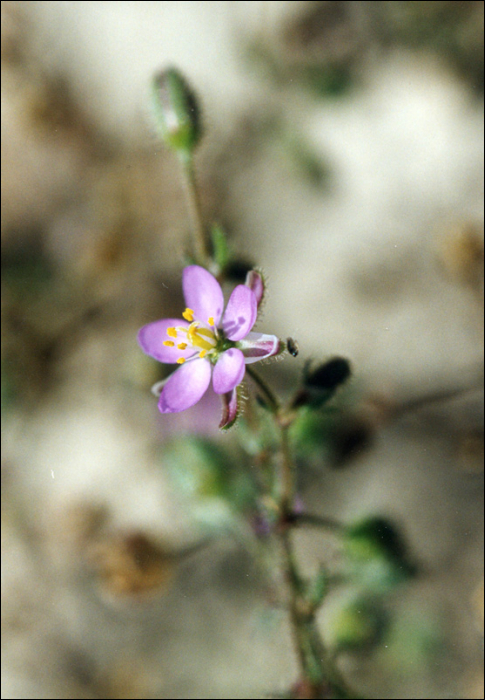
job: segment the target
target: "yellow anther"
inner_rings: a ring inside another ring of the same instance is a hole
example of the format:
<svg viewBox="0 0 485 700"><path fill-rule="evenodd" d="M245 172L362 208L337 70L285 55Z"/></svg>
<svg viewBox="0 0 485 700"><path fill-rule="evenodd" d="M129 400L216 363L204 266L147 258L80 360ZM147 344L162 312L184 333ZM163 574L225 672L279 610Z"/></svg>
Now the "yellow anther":
<svg viewBox="0 0 485 700"><path fill-rule="evenodd" d="M185 363L186 362L185 358L181 357L177 359L177 363L181 365Z"/></svg>
<svg viewBox="0 0 485 700"><path fill-rule="evenodd" d="M177 348L181 350L185 350L187 347L187 343L182 342L177 345Z"/></svg>
<svg viewBox="0 0 485 700"><path fill-rule="evenodd" d="M203 349L205 350L201 350L199 354L199 358L203 359L207 354L207 350Z"/></svg>
<svg viewBox="0 0 485 700"><path fill-rule="evenodd" d="M208 318L208 323L210 326L214 326L215 325L214 316L213 318L212 316Z"/></svg>
<svg viewBox="0 0 485 700"><path fill-rule="evenodd" d="M192 309L186 308L182 315L185 320L191 323L193 322L194 316L194 312Z"/></svg>
<svg viewBox="0 0 485 700"><path fill-rule="evenodd" d="M175 343L172 341L168 340L163 342L163 345L169 347L174 347Z"/></svg>
<svg viewBox="0 0 485 700"><path fill-rule="evenodd" d="M167 331L167 335L170 337L176 338L177 336L177 331L175 327L168 327L166 333Z"/></svg>

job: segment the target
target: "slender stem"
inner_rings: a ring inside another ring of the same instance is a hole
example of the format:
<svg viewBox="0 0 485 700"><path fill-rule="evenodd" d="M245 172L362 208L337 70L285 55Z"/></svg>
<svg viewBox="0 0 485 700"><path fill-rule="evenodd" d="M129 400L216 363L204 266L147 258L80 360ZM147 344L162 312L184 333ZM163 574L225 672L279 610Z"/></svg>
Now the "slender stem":
<svg viewBox="0 0 485 700"><path fill-rule="evenodd" d="M289 425L280 425L281 437L281 479L282 483L281 500L281 509L284 516L287 521L291 521L293 510L293 505L295 496L294 467L291 456L288 431Z"/></svg>
<svg viewBox="0 0 485 700"><path fill-rule="evenodd" d="M311 515L295 514L293 507L296 489L295 480L295 466L291 452L289 430L295 414L288 411L265 381L250 366L245 369L255 382L272 410L274 420L280 434L279 467L280 489L279 503L281 524L276 533L282 551L282 567L289 592L289 614L294 644L300 670L299 675L301 696L310 699L321 697L323 692L332 692L336 697L345 698L352 697L334 664L326 652L316 624L315 611L306 599L306 582L299 569L292 539L292 530L296 526L303 523L337 531L343 527L331 519Z"/></svg>
<svg viewBox="0 0 485 700"><path fill-rule="evenodd" d="M295 526L306 526L324 529L341 534L344 530L344 526L339 522L334 519L309 513L292 513L292 521Z"/></svg>
<svg viewBox="0 0 485 700"><path fill-rule="evenodd" d="M279 502L280 518L280 525L275 534L279 541L282 555L282 567L289 592L289 614L294 645L300 669L299 679L301 696L310 699L321 697L324 692L331 692L340 698L348 698L352 697L339 673L325 649L316 625L315 612L306 598L306 582L299 569L292 540L292 531L295 526L305 523L335 531L341 530L342 526L330 519L311 515L295 514L293 506L296 492L295 475L295 465L292 457L289 430L296 414L281 402L265 380L249 365L246 370L258 387L272 412L274 421L280 436L280 447L278 457L280 488Z"/></svg>
<svg viewBox="0 0 485 700"><path fill-rule="evenodd" d="M280 422L281 448L281 495L280 506L284 525L281 530L280 537L283 554L283 565L290 595L289 606L290 619L292 628L295 647L300 667L300 678L305 681L305 696L309 698L318 698L324 682L323 669L321 665L320 655L315 655L315 645L312 636L312 630L314 626L314 613L308 609L305 599L305 582L299 571L294 551L292 539L292 522L293 506L295 495L295 468L292 459L289 438L289 424Z"/></svg>
<svg viewBox="0 0 485 700"><path fill-rule="evenodd" d="M274 413L277 414L280 409L280 402L276 395L265 381L261 377L252 367L251 365L246 365L246 371L253 380L258 386L261 391L264 395L269 405Z"/></svg>
<svg viewBox="0 0 485 700"><path fill-rule="evenodd" d="M197 262L205 266L209 258L205 235L205 230L203 218L199 190L197 184L193 158L191 154L182 159L183 166L185 177L186 191L192 226L191 230L194 252Z"/></svg>
<svg viewBox="0 0 485 700"><path fill-rule="evenodd" d="M308 645L302 620L300 599L302 583L295 560L291 538L291 533L289 529L285 528L280 536L283 553L283 563L285 576L289 591L289 612L294 644L300 668L300 678L309 681L310 674L308 666ZM309 692L310 697L317 697L313 690Z"/></svg>

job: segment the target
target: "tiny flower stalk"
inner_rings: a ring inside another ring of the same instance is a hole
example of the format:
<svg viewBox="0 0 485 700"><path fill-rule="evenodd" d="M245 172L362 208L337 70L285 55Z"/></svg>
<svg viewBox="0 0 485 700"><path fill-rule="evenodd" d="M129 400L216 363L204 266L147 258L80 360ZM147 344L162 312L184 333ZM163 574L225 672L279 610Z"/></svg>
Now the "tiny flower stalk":
<svg viewBox="0 0 485 700"><path fill-rule="evenodd" d="M155 75L152 81L152 102L157 132L164 143L171 149L176 152L182 165L185 179L187 199L191 216L194 254L197 261L204 265L208 262L207 244L202 214L199 190L197 186L194 164L194 156L195 150L202 136L202 127L199 103L195 94L185 79L177 69L169 68Z"/></svg>
<svg viewBox="0 0 485 700"><path fill-rule="evenodd" d="M224 299L222 290L216 279L205 269L196 265L185 267L183 274L183 287L186 304L181 319L164 319L148 324L141 329L138 336L139 344L144 352L161 362L180 365L177 369L161 387L158 406L161 413L174 413L183 411L195 405L206 392L211 382L215 393L223 397L223 416L219 427L227 428L234 424L238 416L240 404L237 388L243 380L247 365L280 354L285 346L276 336L253 332L252 329L257 319L258 303L254 292L246 285L239 285L234 289L224 311Z"/></svg>

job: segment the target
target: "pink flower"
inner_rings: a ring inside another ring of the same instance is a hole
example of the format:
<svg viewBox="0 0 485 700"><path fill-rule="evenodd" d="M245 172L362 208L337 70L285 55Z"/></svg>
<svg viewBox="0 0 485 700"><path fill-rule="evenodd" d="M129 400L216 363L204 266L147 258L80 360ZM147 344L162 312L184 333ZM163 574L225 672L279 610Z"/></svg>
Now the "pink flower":
<svg viewBox="0 0 485 700"><path fill-rule="evenodd" d="M143 351L162 363L176 363L181 366L162 384L158 407L161 413L177 413L192 407L202 398L212 381L214 391L222 396L224 408L220 427L228 428L236 420L238 411L237 388L244 378L245 365L279 354L284 346L276 336L251 332L257 317L258 305L262 295L263 282L258 273L249 273L247 285L239 285L233 290L225 310L222 290L217 280L206 269L193 264L183 270L183 286L186 308L182 315L184 320L174 319L164 319L146 325L139 331L138 340Z"/></svg>

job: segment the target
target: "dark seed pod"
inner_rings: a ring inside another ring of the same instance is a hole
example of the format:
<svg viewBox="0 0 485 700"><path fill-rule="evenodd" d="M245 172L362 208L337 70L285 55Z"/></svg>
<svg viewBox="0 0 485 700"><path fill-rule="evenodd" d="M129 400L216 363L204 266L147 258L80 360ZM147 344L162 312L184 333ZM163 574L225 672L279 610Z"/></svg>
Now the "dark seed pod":
<svg viewBox="0 0 485 700"><path fill-rule="evenodd" d="M305 376L304 380L305 386L311 390L334 393L338 387L347 381L351 374L351 368L350 363L347 359L339 357L335 357L313 368L307 367L305 371Z"/></svg>
<svg viewBox="0 0 485 700"><path fill-rule="evenodd" d="M333 397L341 385L345 383L351 375L351 366L349 361L344 358L336 357L317 365L311 362L306 362L303 372L303 385L293 401L293 408L298 408L302 406L307 405L317 409L321 407ZM298 354L298 347L294 340L288 337L287 342L287 351L295 357L294 349Z"/></svg>
<svg viewBox="0 0 485 700"><path fill-rule="evenodd" d="M254 268L254 264L248 260L240 259L234 259L226 266L226 277L231 281L239 283L244 284L247 278L248 273Z"/></svg>
<svg viewBox="0 0 485 700"><path fill-rule="evenodd" d="M287 339L287 349L290 355L291 354L294 358L295 356L296 358L299 353L299 348L298 344L293 338L289 337Z"/></svg>

